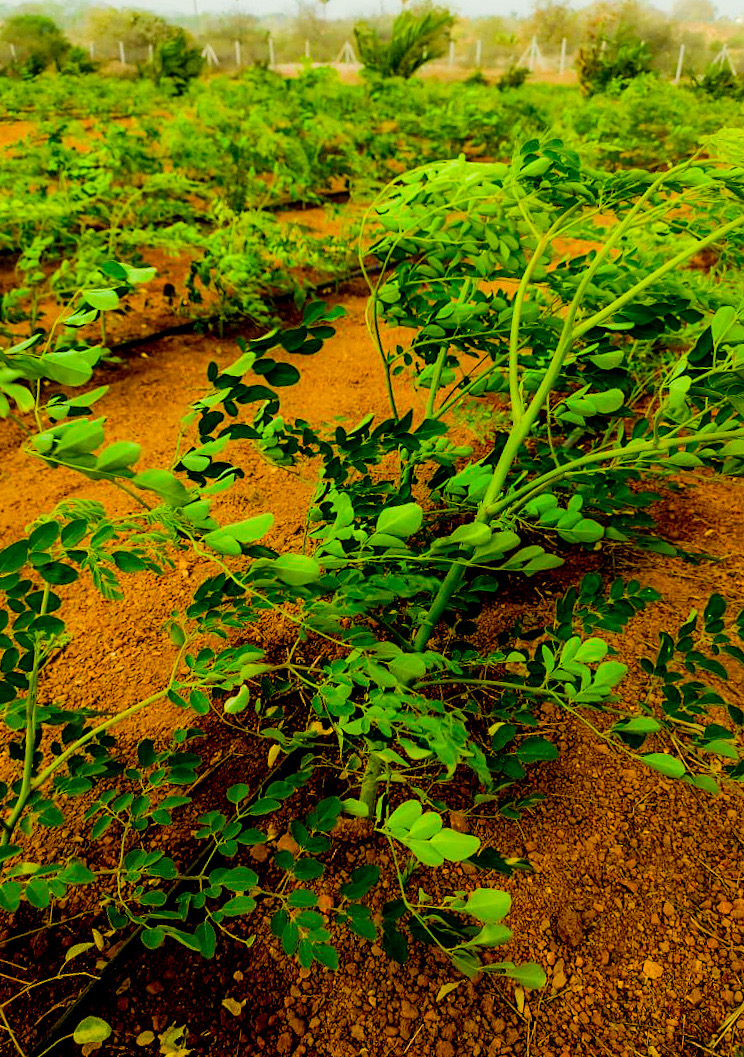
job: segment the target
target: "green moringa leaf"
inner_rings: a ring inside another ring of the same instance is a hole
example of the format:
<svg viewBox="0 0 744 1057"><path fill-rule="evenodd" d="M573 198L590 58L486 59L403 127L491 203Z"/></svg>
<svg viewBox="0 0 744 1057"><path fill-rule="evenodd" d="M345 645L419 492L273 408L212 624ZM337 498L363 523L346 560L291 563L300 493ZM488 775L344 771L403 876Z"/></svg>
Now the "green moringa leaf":
<svg viewBox="0 0 744 1057"><path fill-rule="evenodd" d="M119 304L119 298L115 291L111 289L93 289L91 290L83 291L83 297L86 303L95 309L104 311L116 309Z"/></svg>
<svg viewBox="0 0 744 1057"><path fill-rule="evenodd" d="M684 775L686 770L684 763L678 759L666 753L652 753L642 755L640 758L647 766L667 777L679 779Z"/></svg>
<svg viewBox="0 0 744 1057"><path fill-rule="evenodd" d="M419 531L423 523L423 510L417 503L408 503L399 506L385 507L377 519L376 532L388 534L398 538L405 538Z"/></svg>
<svg viewBox="0 0 744 1057"><path fill-rule="evenodd" d="M84 1045L103 1042L110 1037L112 1030L110 1026L102 1019L94 1016L90 1016L79 1022L73 1033L73 1039L77 1044Z"/></svg>

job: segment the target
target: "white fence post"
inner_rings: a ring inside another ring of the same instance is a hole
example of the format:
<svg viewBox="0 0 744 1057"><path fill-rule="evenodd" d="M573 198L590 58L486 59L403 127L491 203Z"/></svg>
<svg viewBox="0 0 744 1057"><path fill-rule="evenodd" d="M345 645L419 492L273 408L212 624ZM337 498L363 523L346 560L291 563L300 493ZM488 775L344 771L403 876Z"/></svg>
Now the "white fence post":
<svg viewBox="0 0 744 1057"><path fill-rule="evenodd" d="M336 63L341 63L353 65L359 65L357 58L352 45L349 41L345 41L336 59Z"/></svg>
<svg viewBox="0 0 744 1057"><path fill-rule="evenodd" d="M14 43L10 42L10 48L12 59L14 62L17 60L17 56L16 49Z"/></svg>
<svg viewBox="0 0 744 1057"><path fill-rule="evenodd" d="M481 67L482 49L482 41L479 39L476 40L475 59L475 66L477 70Z"/></svg>
<svg viewBox="0 0 744 1057"><path fill-rule="evenodd" d="M120 60L122 64L126 64L126 57L124 45L123 41L119 41L119 52Z"/></svg>
<svg viewBox="0 0 744 1057"><path fill-rule="evenodd" d="M565 72L566 60L566 55L567 39L564 37L561 42L561 47L559 65L559 73L562 74Z"/></svg>
<svg viewBox="0 0 744 1057"><path fill-rule="evenodd" d="M712 65L719 65L722 69L727 62L733 75L736 76L736 70L730 55L728 51L728 47L727 43L724 43L720 52L713 61Z"/></svg>
<svg viewBox="0 0 744 1057"><path fill-rule="evenodd" d="M154 61L154 48L151 42L148 46L148 60L151 65Z"/></svg>
<svg viewBox="0 0 744 1057"><path fill-rule="evenodd" d="M91 42L89 46L89 54L92 61L94 59L95 51L94 43Z"/></svg>
<svg viewBox="0 0 744 1057"><path fill-rule="evenodd" d="M234 44L235 46L235 60L238 67L242 66L241 44L239 40L235 40Z"/></svg>
<svg viewBox="0 0 744 1057"><path fill-rule="evenodd" d="M455 66L455 42L451 40L449 44L449 52L448 61L450 66Z"/></svg>
<svg viewBox="0 0 744 1057"><path fill-rule="evenodd" d="M275 65L275 56L274 43L271 34L269 34L268 37L269 63L269 68L273 69Z"/></svg>
<svg viewBox="0 0 744 1057"><path fill-rule="evenodd" d="M537 43L537 39L534 35L530 44L523 54L518 63L519 67L526 65L532 73L537 68L541 70L544 69L542 53Z"/></svg>
<svg viewBox="0 0 744 1057"><path fill-rule="evenodd" d="M207 43L201 53L202 57L206 59L209 65L214 66L219 66L219 60L211 44Z"/></svg>
<svg viewBox="0 0 744 1057"><path fill-rule="evenodd" d="M304 54L306 59L309 59L311 55L311 48L310 41L306 38L305 45Z"/></svg>
<svg viewBox="0 0 744 1057"><path fill-rule="evenodd" d="M674 80L674 84L679 84L682 76L684 55L685 51L685 45L683 42L680 47Z"/></svg>

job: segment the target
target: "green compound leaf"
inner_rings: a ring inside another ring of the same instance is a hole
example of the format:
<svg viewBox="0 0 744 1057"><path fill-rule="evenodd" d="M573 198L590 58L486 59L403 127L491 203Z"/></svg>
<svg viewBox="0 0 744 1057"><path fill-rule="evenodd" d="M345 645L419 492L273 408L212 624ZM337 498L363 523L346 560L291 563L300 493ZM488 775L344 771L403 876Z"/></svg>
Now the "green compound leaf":
<svg viewBox="0 0 744 1057"><path fill-rule="evenodd" d="M225 903L221 908L222 912L225 916L237 916L249 913L253 911L257 905L255 900L247 896L241 895L234 897Z"/></svg>
<svg viewBox="0 0 744 1057"><path fill-rule="evenodd" d="M158 496L170 506L177 507L186 505L191 500L191 494L180 481L173 474L168 471L153 468L144 471L133 478L132 483L141 489L155 492Z"/></svg>
<svg viewBox="0 0 744 1057"><path fill-rule="evenodd" d="M529 763L539 761L548 761L557 759L560 755L558 750L549 740L536 736L529 736L520 743L517 749L517 755L522 763Z"/></svg>
<svg viewBox="0 0 744 1057"><path fill-rule="evenodd" d="M662 728L658 721L651 717L645 716L637 716L616 724L611 729L611 733L646 735L656 732Z"/></svg>
<svg viewBox="0 0 744 1057"><path fill-rule="evenodd" d="M379 867L374 864L356 867L351 873L350 880L339 887L340 894L350 900L362 899L374 886L379 881Z"/></svg>
<svg viewBox="0 0 744 1057"><path fill-rule="evenodd" d="M242 800L246 798L250 793L250 787L243 783L238 783L229 787L226 793L226 797L228 801L234 804L238 804Z"/></svg>
<svg viewBox="0 0 744 1057"><path fill-rule="evenodd" d="M400 805L387 819L386 828L392 831L397 830L408 831L413 824L422 815L422 808L420 803L414 800L410 800Z"/></svg>
<svg viewBox="0 0 744 1057"><path fill-rule="evenodd" d="M316 944L313 949L313 954L316 960L326 967L334 971L338 969L339 963L339 959L338 954L334 947L328 944Z"/></svg>
<svg viewBox="0 0 744 1057"><path fill-rule="evenodd" d="M222 527L221 531L227 534L241 544L248 545L265 536L272 528L274 521L274 514L267 513Z"/></svg>

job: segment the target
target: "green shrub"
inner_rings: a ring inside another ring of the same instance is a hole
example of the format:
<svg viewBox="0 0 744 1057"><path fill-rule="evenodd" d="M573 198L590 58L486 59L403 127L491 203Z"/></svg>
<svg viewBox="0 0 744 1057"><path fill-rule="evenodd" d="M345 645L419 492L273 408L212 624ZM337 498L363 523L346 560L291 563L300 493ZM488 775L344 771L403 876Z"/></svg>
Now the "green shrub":
<svg viewBox="0 0 744 1057"><path fill-rule="evenodd" d="M174 95L183 95L190 81L198 77L203 69L204 61L198 48L191 45L183 29L178 29L171 38L160 43L156 49L152 69L153 79L160 85L168 87Z"/></svg>
<svg viewBox="0 0 744 1057"><path fill-rule="evenodd" d="M464 84L468 86L488 86L489 82L481 69L476 69L465 79Z"/></svg>
<svg viewBox="0 0 744 1057"><path fill-rule="evenodd" d="M693 79L694 88L715 99L730 98L737 100L744 98L744 79L735 73L728 67L711 65L700 79Z"/></svg>
<svg viewBox="0 0 744 1057"><path fill-rule="evenodd" d="M78 75L92 73L97 69L97 64L93 62L89 54L85 49L78 46L73 46L66 55L63 62L60 67L60 73L67 75Z"/></svg>
<svg viewBox="0 0 744 1057"><path fill-rule="evenodd" d="M606 37L598 37L579 50L576 65L580 85L583 93L589 96L610 90L622 91L637 77L651 72L651 54L645 42L635 39L626 39L620 36L608 41Z"/></svg>
<svg viewBox="0 0 744 1057"><path fill-rule="evenodd" d="M499 91L503 91L514 88L521 88L531 74L531 71L526 67L521 67L513 63L507 69L499 78L496 83L496 86Z"/></svg>

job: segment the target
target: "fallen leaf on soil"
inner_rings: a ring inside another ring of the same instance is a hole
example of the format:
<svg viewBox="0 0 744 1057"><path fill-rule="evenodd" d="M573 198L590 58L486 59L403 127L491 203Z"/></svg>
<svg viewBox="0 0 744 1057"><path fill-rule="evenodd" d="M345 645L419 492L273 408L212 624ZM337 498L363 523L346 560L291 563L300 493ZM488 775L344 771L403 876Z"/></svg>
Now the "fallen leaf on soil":
<svg viewBox="0 0 744 1057"><path fill-rule="evenodd" d="M273 767L279 755L280 751L280 746L277 744L273 744L269 750L268 755L268 764L269 768Z"/></svg>
<svg viewBox="0 0 744 1057"><path fill-rule="evenodd" d="M293 855L297 855L300 849L297 842L288 831L281 836L277 842L277 848L280 850L284 850L289 852Z"/></svg>
<svg viewBox="0 0 744 1057"><path fill-rule="evenodd" d="M450 828L458 832L465 833L469 833L469 821L466 815L461 812L450 811L449 818Z"/></svg>
<svg viewBox="0 0 744 1057"><path fill-rule="evenodd" d="M183 1046L184 1038L187 1034L187 1030L186 1026L176 1026L174 1025L166 1029L166 1031L158 1036L160 1041L160 1052L168 1057L187 1057L193 1051Z"/></svg>
<svg viewBox="0 0 744 1057"><path fill-rule="evenodd" d="M93 939L96 947L99 951L103 951L105 946L104 939L102 935L97 929L93 928L92 931Z"/></svg>
<svg viewBox="0 0 744 1057"><path fill-rule="evenodd" d="M649 959L644 962L643 971L644 976L650 979L659 979L663 973L663 966Z"/></svg>
<svg viewBox="0 0 744 1057"><path fill-rule="evenodd" d="M138 1035L135 1040L136 1045L141 1046L146 1046L153 1042L155 1038L154 1032L147 1030Z"/></svg>
<svg viewBox="0 0 744 1057"><path fill-rule="evenodd" d="M448 983L441 986L436 997L436 1002L438 1003L445 997L461 985L462 981L452 983Z"/></svg>
<svg viewBox="0 0 744 1057"><path fill-rule="evenodd" d="M523 987L515 987L515 1000L518 1012L521 1016L524 1013L525 1003L525 993Z"/></svg>
<svg viewBox="0 0 744 1057"><path fill-rule="evenodd" d="M222 1006L226 1008L231 1013L236 1017L241 1015L245 1001L239 1003L236 999L229 997L222 1000Z"/></svg>

